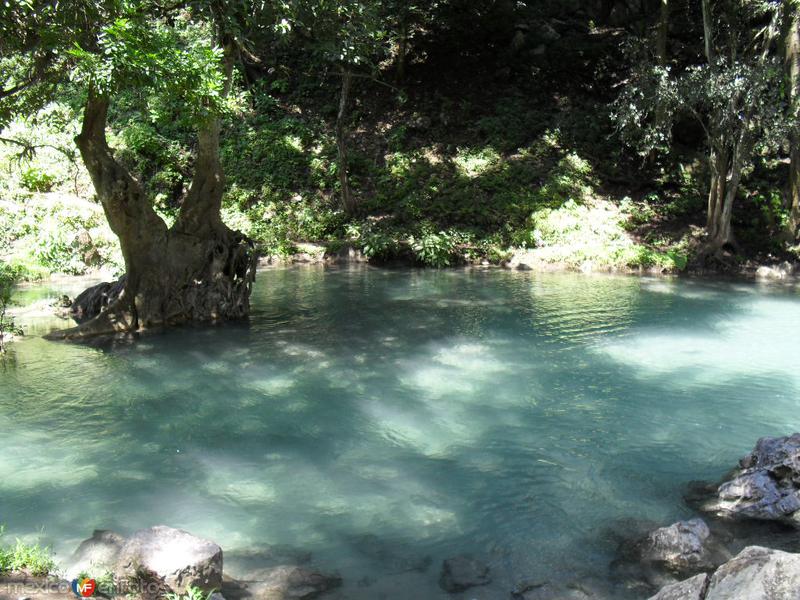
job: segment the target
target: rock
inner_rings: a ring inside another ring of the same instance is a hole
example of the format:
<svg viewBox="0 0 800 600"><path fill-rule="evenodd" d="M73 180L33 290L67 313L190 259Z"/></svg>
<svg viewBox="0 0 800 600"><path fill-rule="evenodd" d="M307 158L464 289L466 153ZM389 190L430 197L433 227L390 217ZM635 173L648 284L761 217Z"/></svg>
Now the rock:
<svg viewBox="0 0 800 600"><path fill-rule="evenodd" d="M415 549L395 540L386 540L372 534L353 536L350 540L357 552L380 564L382 568L394 573L417 572L426 572L434 562L430 555L422 556L417 555Z"/></svg>
<svg viewBox="0 0 800 600"><path fill-rule="evenodd" d="M783 521L796 526L800 525L800 432L790 436L774 438L767 437L759 439L753 451L742 459L732 478L719 486L715 497L702 505L703 509L725 517Z"/></svg>
<svg viewBox="0 0 800 600"><path fill-rule="evenodd" d="M473 587L486 585L491 582L490 571L489 567L483 563L467 555L460 555L443 561L442 570L439 582L441 588L448 592L453 593L461 592Z"/></svg>
<svg viewBox="0 0 800 600"><path fill-rule="evenodd" d="M76 297L71 306L71 316L79 324L89 320L96 316L106 309L109 305L119 298L124 290L126 279L125 275L115 282L104 282L88 288Z"/></svg>
<svg viewBox="0 0 800 600"><path fill-rule="evenodd" d="M302 567L287 565L283 565L253 572L248 575L246 585L248 597L254 600L305 600L314 598L341 585L343 579L337 574L324 574Z"/></svg>
<svg viewBox="0 0 800 600"><path fill-rule="evenodd" d="M125 541L124 537L112 531L104 530L95 530L90 538L82 541L69 560L65 573L67 579L73 579L83 572L87 573L92 577L99 577L114 570L121 549Z"/></svg>
<svg viewBox="0 0 800 600"><path fill-rule="evenodd" d="M620 557L611 564L613 578L629 587L640 588L646 592L674 583L686 577L712 570L727 560L731 556L719 538L711 533L706 523L701 519L694 519L677 522L667 527L658 528L637 539L622 541L619 552Z"/></svg>
<svg viewBox="0 0 800 600"><path fill-rule="evenodd" d="M755 273L756 278L763 280L776 280L785 279L792 276L795 271L795 265L787 261L782 262L782 263L772 266L763 265L758 267Z"/></svg>
<svg viewBox="0 0 800 600"><path fill-rule="evenodd" d="M736 556L721 566L710 576L702 575L665 587L649 600L798 600L800 596L800 554L789 553L757 546L748 546Z"/></svg>
<svg viewBox="0 0 800 600"><path fill-rule="evenodd" d="M289 564L296 565L303 565L309 563L312 557L312 553L284 546L263 545L225 551L225 574L238 578L244 577L249 573L266 568Z"/></svg>
<svg viewBox="0 0 800 600"><path fill-rule="evenodd" d="M642 561L660 565L669 570L684 573L695 573L702 570L712 569L723 561L715 560L714 553L710 541L710 530L704 521L698 518L687 521L679 521L667 527L659 528L650 533L640 544L640 557Z"/></svg>
<svg viewBox="0 0 800 600"><path fill-rule="evenodd" d="M361 250L351 245L344 245L336 251L326 256L330 261L337 264L364 263L368 262L368 260Z"/></svg>
<svg viewBox="0 0 800 600"><path fill-rule="evenodd" d="M222 581L223 559L222 549L215 543L195 536L185 531L165 526L157 526L139 531L128 538L120 549L115 568L115 575L122 580L134 576L140 576L142 571L159 580L175 593L184 593L189 586L197 587L207 592L221 589Z"/></svg>
<svg viewBox="0 0 800 600"><path fill-rule="evenodd" d="M565 585L554 584L550 582L539 582L535 583L523 583L517 586L516 590L511 593L511 600L590 600L596 598L606 598L609 596L601 595L596 595L593 590L578 583L574 583Z"/></svg>
<svg viewBox="0 0 800 600"><path fill-rule="evenodd" d="M704 600L709 578L708 574L703 573L682 581L668 585L661 589L656 595L652 596L649 600Z"/></svg>
<svg viewBox="0 0 800 600"><path fill-rule="evenodd" d="M797 600L800 596L800 555L756 546L748 546L734 558L723 565L712 575L704 600Z"/></svg>

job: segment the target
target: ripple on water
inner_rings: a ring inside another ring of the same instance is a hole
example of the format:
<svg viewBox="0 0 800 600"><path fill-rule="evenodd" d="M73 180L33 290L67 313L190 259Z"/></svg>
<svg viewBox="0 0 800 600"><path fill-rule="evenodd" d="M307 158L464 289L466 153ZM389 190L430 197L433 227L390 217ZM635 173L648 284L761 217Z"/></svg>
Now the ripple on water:
<svg viewBox="0 0 800 600"><path fill-rule="evenodd" d="M93 347L48 343L34 336L15 346L16 361L0 372L0 416L6 424L0 452L0 516L12 536L42 529L61 557L94 528L133 529L164 522L210 537L229 549L280 545L312 551L316 562L342 571L346 581L340 598L398 598L398 586L415 597L444 598L436 583L440 559L467 551L490 562L496 582L479 593L504 597L522 579L605 577L617 543L606 529L626 519L663 523L689 514L681 498L688 480L719 477L760 436L800 429L797 366L800 305L795 291L734 284L622 277L463 271L285 269L262 272L255 288L251 322L215 328L192 328L145 336L138 343ZM432 568L401 572L432 556ZM33 330L44 330L44 321L27 323Z"/></svg>

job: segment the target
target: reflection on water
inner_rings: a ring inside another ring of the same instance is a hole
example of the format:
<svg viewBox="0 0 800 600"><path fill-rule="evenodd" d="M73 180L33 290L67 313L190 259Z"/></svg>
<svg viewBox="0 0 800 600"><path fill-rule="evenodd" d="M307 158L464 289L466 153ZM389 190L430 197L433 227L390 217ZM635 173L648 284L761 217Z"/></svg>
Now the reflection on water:
<svg viewBox="0 0 800 600"><path fill-rule="evenodd" d="M149 334L137 342L90 347L46 342L32 335L14 348L16 361L0 371L0 418L4 424L0 460L0 517L12 535L38 532L63 556L96 527L128 531L162 522L217 540L228 552L276 544L311 552L315 564L341 571L346 581L339 598L445 598L436 585L440 559L465 551L491 564L494 584L470 593L469 598L504 598L520 580L606 576L614 547L606 529L625 518L663 523L690 514L680 499L689 480L718 477L761 436L800 430L797 405L800 302L794 292L739 284L688 282L641 278L472 271L334 270L308 268L265 271L256 284L251 323ZM51 320L29 318L23 324L36 333L55 325ZM25 291L25 302L55 294L58 290L42 287Z"/></svg>

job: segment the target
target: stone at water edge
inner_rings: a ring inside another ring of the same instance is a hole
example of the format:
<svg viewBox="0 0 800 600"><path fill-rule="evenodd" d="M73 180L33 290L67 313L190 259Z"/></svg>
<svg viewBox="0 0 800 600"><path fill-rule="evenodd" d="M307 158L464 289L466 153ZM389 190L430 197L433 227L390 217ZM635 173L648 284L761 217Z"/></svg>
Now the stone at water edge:
<svg viewBox="0 0 800 600"><path fill-rule="evenodd" d="M800 596L800 554L790 553L757 546L751 546L744 549L734 558L723 565L712 575L705 600L798 600Z"/></svg>
<svg viewBox="0 0 800 600"><path fill-rule="evenodd" d="M645 592L663 587L699 573L713 570L732 556L721 542L710 531L706 523L701 519L692 519L687 521L680 521L668 526L655 529L643 536L622 542L619 550L620 558L612 562L611 568L614 578L628 586L640 587Z"/></svg>
<svg viewBox="0 0 800 600"><path fill-rule="evenodd" d="M652 596L649 600L704 600L708 582L709 576L703 573L690 578L686 580L668 585L661 589L656 595Z"/></svg>
<svg viewBox="0 0 800 600"><path fill-rule="evenodd" d="M489 584L491 580L489 567L483 563L467 555L460 555L455 557L447 559L443 561L442 570L439 582L441 588L450 593L455 593L464 591L470 588Z"/></svg>
<svg viewBox="0 0 800 600"><path fill-rule="evenodd" d="M181 594L190 586L199 588L206 592L222 589L223 557L222 549L214 542L197 537L185 531L165 526L157 526L138 531L129 537L120 549L115 568L116 578L125 579L135 575L142 569L154 575L174 592Z"/></svg>
<svg viewBox="0 0 800 600"><path fill-rule="evenodd" d="M65 570L66 579L72 580L82 573L87 573L91 576L96 578L114 570L121 549L125 541L124 537L112 531L104 530L95 530L92 536L81 543L70 558Z"/></svg>
<svg viewBox="0 0 800 600"><path fill-rule="evenodd" d="M735 557L721 566L710 576L702 575L664 588L649 600L798 600L800 596L800 554L790 553L757 546L748 546Z"/></svg>
<svg viewBox="0 0 800 600"><path fill-rule="evenodd" d="M639 558L644 562L661 565L667 569L682 573L690 573L715 568L731 555L724 556L724 550L714 544L707 524L702 519L697 518L686 521L679 521L667 527L659 528L653 531L642 541L638 545Z"/></svg>
<svg viewBox="0 0 800 600"><path fill-rule="evenodd" d="M726 517L781 521L800 527L800 432L790 436L771 438L767 437L759 439L753 451L742 459L732 479L720 485L714 498L702 504L703 509Z"/></svg>
<svg viewBox="0 0 800 600"><path fill-rule="evenodd" d="M237 582L244 587L246 597L251 600L309 600L342 585L342 578L337 574L324 574L302 567L291 565L282 565L275 567L262 569L249 573L243 581Z"/></svg>

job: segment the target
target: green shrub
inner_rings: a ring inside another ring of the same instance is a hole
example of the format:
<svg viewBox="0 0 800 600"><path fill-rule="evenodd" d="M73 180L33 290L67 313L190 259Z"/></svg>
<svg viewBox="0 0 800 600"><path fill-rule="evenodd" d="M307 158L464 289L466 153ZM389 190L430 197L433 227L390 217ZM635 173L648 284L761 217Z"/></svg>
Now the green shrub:
<svg viewBox="0 0 800 600"><path fill-rule="evenodd" d="M543 206L558 207L567 202L584 203L593 197L592 169L588 162L573 152L563 157L550 172L546 181L536 192L537 203Z"/></svg>
<svg viewBox="0 0 800 600"><path fill-rule="evenodd" d="M0 546L0 573L13 572L25 572L35 576L44 576L54 572L56 568L56 564L51 555L49 548L36 545L27 544L18 539L13 547ZM0 526L0 536L4 530Z"/></svg>
<svg viewBox="0 0 800 600"><path fill-rule="evenodd" d="M166 600L210 600L210 599L214 592L212 591L205 593L201 589L194 586L188 586L184 594L168 593L165 596Z"/></svg>
<svg viewBox="0 0 800 600"><path fill-rule="evenodd" d="M457 255L458 243L458 235L451 231L440 231L436 233L429 231L423 231L419 236L410 238L410 243L412 251L416 259L424 265L439 268L449 266L452 264Z"/></svg>
<svg viewBox="0 0 800 600"><path fill-rule="evenodd" d="M25 189L32 192L50 192L54 188L56 181L56 177L45 172L35 167L31 166L24 170L20 175L20 185Z"/></svg>
<svg viewBox="0 0 800 600"><path fill-rule="evenodd" d="M0 354L5 353L5 339L8 334L14 335L20 332L15 323L14 319L7 314L7 310L11 302L13 288L20 278L20 274L19 270L0 261Z"/></svg>

